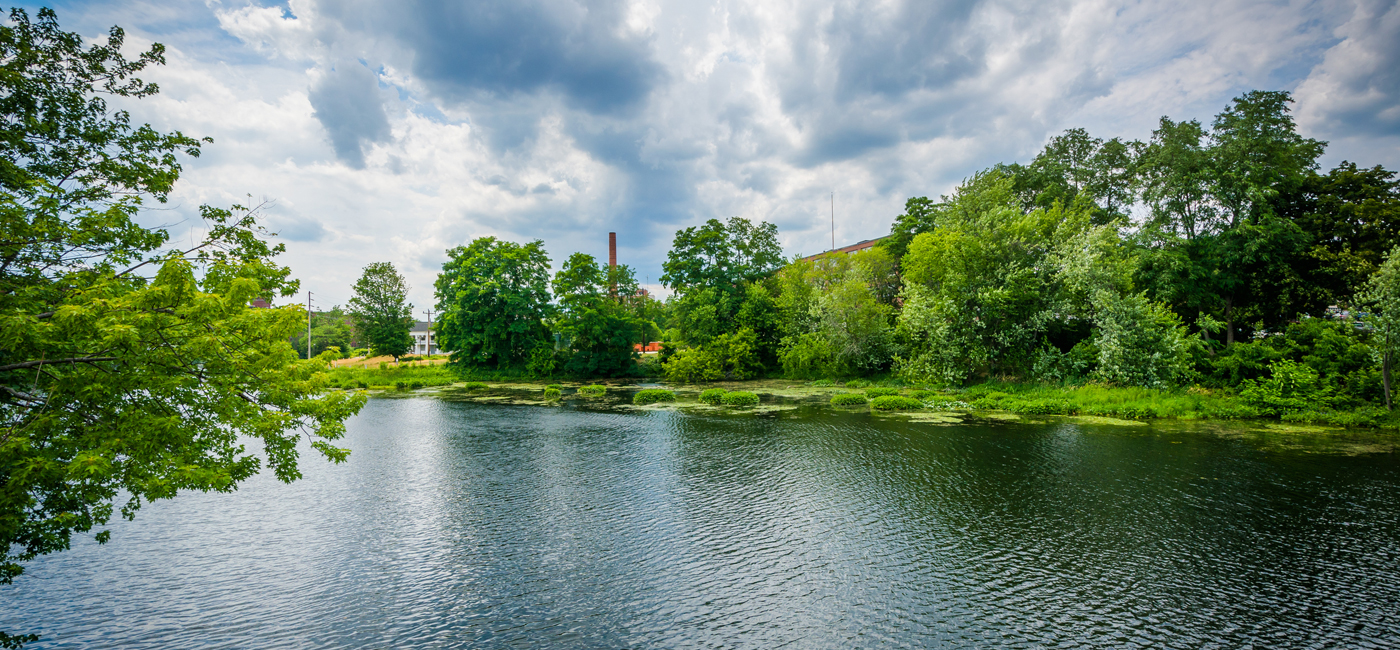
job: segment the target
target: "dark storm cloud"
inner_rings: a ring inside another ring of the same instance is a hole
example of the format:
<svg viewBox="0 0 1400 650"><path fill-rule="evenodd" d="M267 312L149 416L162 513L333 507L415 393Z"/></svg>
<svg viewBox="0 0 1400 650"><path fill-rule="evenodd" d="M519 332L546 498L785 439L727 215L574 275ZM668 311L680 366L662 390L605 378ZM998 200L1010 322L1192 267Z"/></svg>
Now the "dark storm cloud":
<svg viewBox="0 0 1400 650"><path fill-rule="evenodd" d="M392 30L400 41L414 50L412 70L447 98L475 100L486 94L505 98L545 90L561 92L571 106L593 113L612 113L637 106L663 77L662 68L654 62L646 39L621 35L625 5L617 0L524 0L505 2L482 0L420 0L400 4L389 10L346 3L327 4L325 11L347 25L370 32Z"/></svg>
<svg viewBox="0 0 1400 650"><path fill-rule="evenodd" d="M364 65L351 61L337 66L324 75L309 91L309 100L315 111L315 116L325 128L338 158L346 164L357 169L364 167L363 145L367 143L384 142L390 138L390 127L378 90L377 78Z"/></svg>
<svg viewBox="0 0 1400 650"><path fill-rule="evenodd" d="M838 6L831 21L825 28L827 41L838 49L838 78L836 90L838 97L855 98L874 93L895 99L913 90L943 87L983 72L986 44L971 35L967 25L979 1L963 0L954 2L907 2L886 10L887 3L865 2Z"/></svg>

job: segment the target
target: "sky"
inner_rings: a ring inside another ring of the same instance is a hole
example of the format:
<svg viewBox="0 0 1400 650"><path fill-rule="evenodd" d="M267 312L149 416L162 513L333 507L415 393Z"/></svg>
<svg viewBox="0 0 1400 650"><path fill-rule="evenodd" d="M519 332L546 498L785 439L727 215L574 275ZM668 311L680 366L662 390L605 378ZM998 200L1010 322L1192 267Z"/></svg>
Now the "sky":
<svg viewBox="0 0 1400 650"><path fill-rule="evenodd" d="M345 304L364 265L391 261L408 280L416 313L433 306L433 282L450 249L486 235L523 243L540 238L556 266L577 250L607 262L607 232L618 232L619 259L655 291L672 237L680 229L735 216L775 223L786 255L820 253L831 246L833 213L837 246L885 235L908 197L945 195L972 173L1000 162L1028 162L1054 134L1080 127L1101 138L1147 139L1162 116L1208 122L1234 97L1253 89L1290 91L1300 132L1329 142L1323 169L1345 160L1400 170L1400 5L1393 1L1250 2L865 1L564 0L236 1L64 2L52 5L63 28L100 40L114 24L125 29L131 55L157 41L167 47L167 64L141 74L162 89L157 97L115 104L139 123L213 139L198 159L189 159L171 200L144 213L146 224L166 226L175 239L198 237L198 205L256 205L287 251L282 258L320 309Z"/></svg>

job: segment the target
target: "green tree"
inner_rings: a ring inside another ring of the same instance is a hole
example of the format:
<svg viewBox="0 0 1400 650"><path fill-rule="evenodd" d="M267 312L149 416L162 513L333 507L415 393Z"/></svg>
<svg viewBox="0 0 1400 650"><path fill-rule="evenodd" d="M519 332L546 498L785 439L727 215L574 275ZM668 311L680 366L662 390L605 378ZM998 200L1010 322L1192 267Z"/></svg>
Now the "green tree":
<svg viewBox="0 0 1400 650"><path fill-rule="evenodd" d="M575 252L556 274L553 285L560 309L555 325L570 350L565 370L576 375L609 377L630 375L635 372L637 354L633 344L641 343L646 330L646 323L634 308L638 299L638 288L633 271L625 266L610 267L605 272L592 256Z"/></svg>
<svg viewBox="0 0 1400 650"><path fill-rule="evenodd" d="M312 313L312 340L311 357L318 356L332 348L336 348L342 353L347 353L353 348L356 340L350 317L336 305L330 311ZM305 359L307 354L306 333L302 328L291 340L294 349Z"/></svg>
<svg viewBox="0 0 1400 650"><path fill-rule="evenodd" d="M780 271L777 277L779 296L776 302L782 337L779 349L779 360L786 375L793 378L818 378L870 373L888 366L893 354L893 296L886 300L881 293L897 291L898 277L888 251L881 248L871 248L852 255L830 254L811 260L796 260Z"/></svg>
<svg viewBox="0 0 1400 650"><path fill-rule="evenodd" d="M1311 247L1296 264L1315 294L1313 304L1319 306L1355 304L1355 294L1377 270L1388 251L1400 244L1400 180L1396 180L1396 173L1380 167L1359 168L1355 163L1344 161L1325 175L1310 173L1302 183L1277 197L1275 209L1280 216L1290 220L1312 237Z"/></svg>
<svg viewBox="0 0 1400 650"><path fill-rule="evenodd" d="M1309 172L1314 170L1327 143L1300 136L1287 106L1293 101L1287 92L1254 90L1234 99L1231 105L1214 118L1211 135L1212 194L1234 227L1246 219L1258 220L1262 215L1271 212L1272 199L1304 180Z"/></svg>
<svg viewBox="0 0 1400 650"><path fill-rule="evenodd" d="M1374 311L1365 319L1375 330L1375 343L1382 369L1382 377L1386 409L1393 409L1392 385L1392 370L1395 358L1400 351L1400 246L1389 251L1380 268L1367 283L1362 299L1364 304Z"/></svg>
<svg viewBox="0 0 1400 650"><path fill-rule="evenodd" d="M0 266L0 572L0 583L10 583L33 557L69 548L73 535L104 527L116 511L129 520L148 501L173 497L182 490L230 491L265 465L283 482L299 478L297 444L305 436L323 456L339 462L349 453L332 445L364 400L363 395L327 390L324 360L299 361L287 340L306 323L299 307L252 309L252 299L294 295L298 284L272 259L283 249L269 246L252 210L201 208L207 235L189 248L171 247L167 231L139 226L136 217L144 199L163 201L180 173L179 154L196 155L202 141L131 124L126 112L109 113L101 94L139 99L158 90L134 76L147 65L163 63L160 45L130 61L122 57L122 31L114 27L105 43L88 46L79 35L62 32L52 11L42 8L33 22L19 9L0 30ZM261 442L260 456L242 446L249 439ZM107 542L111 531L100 530L96 541Z"/></svg>
<svg viewBox="0 0 1400 650"><path fill-rule="evenodd" d="M726 224L712 218L701 226L678 231L663 267L662 283L675 290L671 303L674 325L689 343L703 345L715 337L737 329L734 320L746 297L748 285L770 275L782 265L781 248L777 241L777 227L765 222L755 225L743 218L733 217Z"/></svg>
<svg viewBox="0 0 1400 650"><path fill-rule="evenodd" d="M552 316L549 287L549 259L540 240L523 245L484 236L465 247L460 246L447 251L449 257L435 283L437 308L441 315L435 329L440 348L452 350L452 363L501 369L524 366L538 347L551 345L545 320Z"/></svg>
<svg viewBox="0 0 1400 650"><path fill-rule="evenodd" d="M362 276L354 285L355 294L349 302L349 312L353 319L355 328L361 342L369 348L372 355L387 355L398 356L413 348L411 329L414 321L412 317L412 305L406 302L409 287L404 279L389 262L376 262L365 267Z"/></svg>

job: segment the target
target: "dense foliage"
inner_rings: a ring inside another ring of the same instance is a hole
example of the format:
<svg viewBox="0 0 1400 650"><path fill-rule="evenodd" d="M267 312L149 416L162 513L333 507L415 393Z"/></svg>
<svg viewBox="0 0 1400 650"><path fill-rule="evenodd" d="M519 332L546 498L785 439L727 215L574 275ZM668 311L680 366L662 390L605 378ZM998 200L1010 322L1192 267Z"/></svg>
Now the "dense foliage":
<svg viewBox="0 0 1400 650"><path fill-rule="evenodd" d="M464 286L520 287L501 262L460 281L466 249L456 249L439 285L457 291L456 322L503 333L479 339L512 342L509 358L539 377L558 371L577 376L662 375L671 382L707 382L769 376L822 380L884 376L915 386L952 388L1001 379L1073 386L1091 384L1159 390L1225 390L1246 400L1245 413L1322 418L1391 401L1390 372L1400 336L1400 274L1390 252L1400 244L1400 186L1393 171L1346 162L1323 174L1316 163L1326 144L1297 134L1285 92L1251 91L1237 98L1208 124L1163 118L1147 142L1097 138L1078 128L1053 137L1031 162L998 165L974 174L946 197L911 197L881 244L858 252L782 260L775 226L737 217L677 231L660 280L675 292L664 304L642 295L629 268L603 269L588 255L574 254L553 277L553 304L543 300L547 259L535 243L527 298L480 305L460 299ZM487 239L471 244L496 260L512 259L527 248ZM458 357L477 365L500 359L468 336ZM1061 412L1078 408L1047 397L1015 406L1028 412ZM640 363L632 347L659 335L664 342L659 358ZM706 402L721 402L723 392L706 392Z"/></svg>
<svg viewBox="0 0 1400 650"><path fill-rule="evenodd" d="M330 444L344 433L343 421L362 406L363 395L326 390L325 360L301 361L287 340L305 327L305 312L297 306L253 310L250 300L294 295L298 285L274 259L283 249L268 245L252 209L202 207L206 236L189 247L172 246L167 231L139 226L137 216L145 200L163 202L180 172L179 155L197 156L204 141L131 124L126 112L109 112L102 96L147 97L158 89L134 76L147 65L164 63L159 44L132 61L123 57L123 32L114 27L105 43L87 45L79 35L60 31L53 11L42 8L34 21L17 9L0 29L0 256L0 568L0 583L10 583L35 556L69 548L72 535L104 526L116 511L129 520L146 501L174 497L180 490L231 491L265 465L283 482L299 477L297 445L304 437L326 458L342 461L349 453ZM259 454L243 447L249 439L261 442ZM106 542L111 533L103 529L95 537Z"/></svg>
<svg viewBox="0 0 1400 650"><path fill-rule="evenodd" d="M439 320L435 332L439 348L452 351L452 364L501 368L523 367L538 349L546 356L552 355L553 345L546 321L553 313L549 289L549 260L539 240L523 245L485 237L447 251L449 258L435 284Z"/></svg>

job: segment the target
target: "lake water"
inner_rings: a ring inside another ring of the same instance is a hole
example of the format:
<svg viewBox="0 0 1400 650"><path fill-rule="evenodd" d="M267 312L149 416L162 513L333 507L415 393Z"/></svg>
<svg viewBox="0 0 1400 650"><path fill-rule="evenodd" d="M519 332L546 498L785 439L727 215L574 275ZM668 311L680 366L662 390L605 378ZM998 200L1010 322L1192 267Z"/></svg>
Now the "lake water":
<svg viewBox="0 0 1400 650"><path fill-rule="evenodd" d="M1400 456L1349 443L1294 448L1267 438L1184 428L1085 425L1064 421L943 426L817 408L766 416L597 411L415 399L374 399L350 425L351 461L338 467L309 458L304 479L288 486L262 475L233 494L192 494L144 507L135 522L119 522L107 546L86 542L32 564L14 586L0 588L0 630L43 634L37 648L150 648L745 647L756 648L945 647L1356 648L1393 646L1400 637Z"/></svg>

